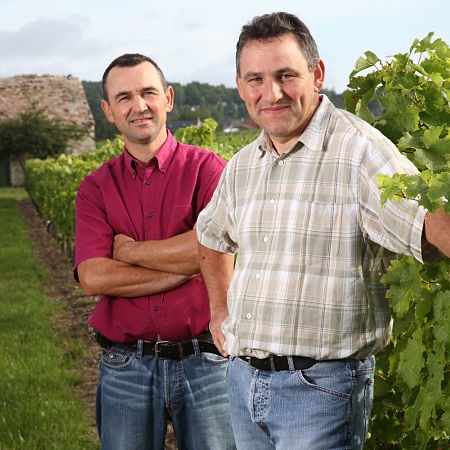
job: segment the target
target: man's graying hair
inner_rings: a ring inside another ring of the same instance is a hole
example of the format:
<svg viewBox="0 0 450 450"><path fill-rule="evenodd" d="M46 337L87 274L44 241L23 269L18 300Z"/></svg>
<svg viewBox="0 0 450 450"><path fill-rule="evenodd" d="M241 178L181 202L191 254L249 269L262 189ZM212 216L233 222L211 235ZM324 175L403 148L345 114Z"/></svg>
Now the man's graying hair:
<svg viewBox="0 0 450 450"><path fill-rule="evenodd" d="M241 76L240 69L240 59L243 48L248 41L254 40L263 41L283 35L291 32L296 38L301 50L308 62L309 70L314 70L320 59L318 49L315 41L306 25L297 17L291 14L283 12L274 12L276 13L266 14L253 18L251 22L243 26L236 46L236 68L238 76Z"/></svg>
<svg viewBox="0 0 450 450"><path fill-rule="evenodd" d="M164 75L161 69L155 61L149 57L141 54L135 53L132 54L128 53L120 56L113 60L107 68L104 73L102 79L103 99L108 102L109 102L107 90L106 85L108 76L110 71L115 67L134 67L144 62L148 62L154 66L161 80L161 82L165 90L167 87L167 83Z"/></svg>

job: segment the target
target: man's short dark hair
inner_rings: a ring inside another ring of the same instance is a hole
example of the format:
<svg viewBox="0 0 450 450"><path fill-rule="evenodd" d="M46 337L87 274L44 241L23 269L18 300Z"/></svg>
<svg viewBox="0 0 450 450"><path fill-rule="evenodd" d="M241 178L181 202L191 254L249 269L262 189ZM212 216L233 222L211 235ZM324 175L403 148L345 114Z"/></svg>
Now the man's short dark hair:
<svg viewBox="0 0 450 450"><path fill-rule="evenodd" d="M108 102L109 101L106 86L107 79L110 72L112 68L117 67L134 67L144 62L148 62L152 64L155 68L159 75L164 89L167 88L167 83L164 75L161 69L155 61L149 57L141 54L135 53L128 53L120 56L113 60L106 69L103 75L102 80L103 99Z"/></svg>
<svg viewBox="0 0 450 450"><path fill-rule="evenodd" d="M286 34L291 33L295 36L301 50L308 62L309 70L314 70L320 59L318 49L315 41L306 25L297 16L283 12L276 12L254 17L251 22L243 26L236 46L236 70L239 77L240 75L240 59L243 48L248 41L255 40L263 41Z"/></svg>

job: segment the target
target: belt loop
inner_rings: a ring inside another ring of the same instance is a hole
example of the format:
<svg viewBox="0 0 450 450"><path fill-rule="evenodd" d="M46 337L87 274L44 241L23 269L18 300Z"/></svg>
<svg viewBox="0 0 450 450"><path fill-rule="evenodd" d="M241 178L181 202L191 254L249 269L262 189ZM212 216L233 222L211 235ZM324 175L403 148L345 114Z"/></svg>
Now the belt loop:
<svg viewBox="0 0 450 450"><path fill-rule="evenodd" d="M271 353L271 355L269 355L269 358L270 368L272 371L276 371L275 360L274 361L274 357Z"/></svg>
<svg viewBox="0 0 450 450"><path fill-rule="evenodd" d="M287 356L287 360L289 369L289 371L293 372L295 371L295 367L294 363L293 358L292 356Z"/></svg>
<svg viewBox="0 0 450 450"><path fill-rule="evenodd" d="M136 347L136 355L138 358L142 358L143 352L143 340L137 340Z"/></svg>
<svg viewBox="0 0 450 450"><path fill-rule="evenodd" d="M196 356L199 356L201 352L200 351L200 347L197 339L193 337L192 342L194 350Z"/></svg>

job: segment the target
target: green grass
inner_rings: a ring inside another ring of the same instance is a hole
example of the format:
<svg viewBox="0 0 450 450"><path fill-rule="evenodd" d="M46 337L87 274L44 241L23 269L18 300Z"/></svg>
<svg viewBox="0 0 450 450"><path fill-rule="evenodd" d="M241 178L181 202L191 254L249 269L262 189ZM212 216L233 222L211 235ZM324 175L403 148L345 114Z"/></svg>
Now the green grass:
<svg viewBox="0 0 450 450"><path fill-rule="evenodd" d="M74 386L79 376L69 371L74 361L65 357L67 353L62 337L51 328L50 319L61 313L61 307L48 300L43 293L43 282L46 275L33 253L31 243L19 214L16 198L25 196L26 192L21 189L1 189L0 190L0 381L0 450L29 449L93 449L98 447L90 438L86 408Z"/></svg>

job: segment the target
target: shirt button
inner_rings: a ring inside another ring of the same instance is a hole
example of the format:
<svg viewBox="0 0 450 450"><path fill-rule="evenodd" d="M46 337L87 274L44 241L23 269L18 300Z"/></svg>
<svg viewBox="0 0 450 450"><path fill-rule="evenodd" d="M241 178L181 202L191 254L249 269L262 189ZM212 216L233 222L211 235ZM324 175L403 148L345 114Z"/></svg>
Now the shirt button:
<svg viewBox="0 0 450 450"><path fill-rule="evenodd" d="M151 218L152 216L153 218L153 212L147 212L147 216Z"/></svg>
<svg viewBox="0 0 450 450"><path fill-rule="evenodd" d="M153 310L156 311L160 310L159 309L158 306L153 306Z"/></svg>
<svg viewBox="0 0 450 450"><path fill-rule="evenodd" d="M264 236L263 240L264 242L268 242L269 238L266 236Z"/></svg>
<svg viewBox="0 0 450 450"><path fill-rule="evenodd" d="M261 274L259 273L258 272L255 276L256 279L260 279L261 278Z"/></svg>
<svg viewBox="0 0 450 450"><path fill-rule="evenodd" d="M150 185L151 184L151 180L150 179L146 179L145 182L146 185Z"/></svg>
<svg viewBox="0 0 450 450"><path fill-rule="evenodd" d="M252 317L253 316L249 313L247 313L246 316L247 319L251 319Z"/></svg>
<svg viewBox="0 0 450 450"><path fill-rule="evenodd" d="M278 160L278 165L280 166L284 165L284 160L280 160L279 162Z"/></svg>
<svg viewBox="0 0 450 450"><path fill-rule="evenodd" d="M275 202L275 199L271 199L270 202L272 204L276 203Z"/></svg>

